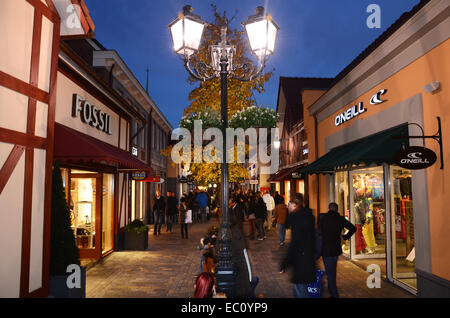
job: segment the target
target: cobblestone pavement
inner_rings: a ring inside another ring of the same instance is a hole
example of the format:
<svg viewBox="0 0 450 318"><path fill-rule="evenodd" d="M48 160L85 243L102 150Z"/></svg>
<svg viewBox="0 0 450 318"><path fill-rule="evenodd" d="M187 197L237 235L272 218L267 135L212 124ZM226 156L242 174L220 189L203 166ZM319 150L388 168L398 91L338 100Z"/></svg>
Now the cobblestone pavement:
<svg viewBox="0 0 450 318"><path fill-rule="evenodd" d="M174 234L166 233L164 226L160 236L154 236L151 229L149 236L149 251L117 251L106 257L88 269L87 274L86 297L93 298L191 298L193 294L193 288L195 277L200 273L200 261L199 240L205 234L208 227L217 224L217 220L213 218L206 224L189 224L189 240L182 240L179 225L176 224ZM269 232L265 241L249 240L249 253L253 272L261 279L255 291L261 293L267 298L292 298L292 285L289 280L291 273L279 274L278 267L280 261L288 246L279 247L277 232L273 229ZM368 273L350 261L341 258L338 264L338 275L337 279L340 296L344 298L370 298L374 297L393 298L413 297L412 295L389 283L382 280L380 289L369 289L366 285ZM324 289L323 298L328 296L326 288L326 276L324 276ZM244 230L247 231L247 223L244 223ZM318 265L323 268L322 261ZM289 240L289 231L286 239Z"/></svg>

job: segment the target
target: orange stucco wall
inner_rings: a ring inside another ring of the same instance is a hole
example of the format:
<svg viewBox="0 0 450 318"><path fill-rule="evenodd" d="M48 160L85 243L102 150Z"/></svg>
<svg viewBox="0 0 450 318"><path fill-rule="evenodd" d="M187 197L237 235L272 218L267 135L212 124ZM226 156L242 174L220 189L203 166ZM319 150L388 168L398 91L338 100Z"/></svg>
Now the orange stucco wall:
<svg viewBox="0 0 450 318"><path fill-rule="evenodd" d="M427 169L431 243L432 273L437 276L450 280L450 250L447 246L450 242L450 212L447 206L450 199L450 76L450 39L443 43L381 83L348 104L344 105L340 110L318 124L318 151L319 157L325 154L325 138L360 121L418 94L422 96L425 135L434 135L437 131L437 122L436 117L440 116L442 124L444 163L444 170L440 170L439 147L437 142L430 139L426 140L425 146L433 150L438 155L438 161L431 167ZM335 117L362 100L367 111L359 116L336 127L335 122ZM370 97L380 89L389 89L383 98L388 100L380 105L373 106L369 104ZM321 175L320 180L321 213L326 207L326 190L325 177ZM424 86L435 81L440 81L441 87L438 91L431 93L425 93ZM312 131L314 127L314 120L305 109L305 128ZM317 192L315 182L310 183L310 197L311 207L314 208L313 193ZM309 140L310 158L313 159L314 151L314 142ZM308 138L313 138L313 134L308 134Z"/></svg>

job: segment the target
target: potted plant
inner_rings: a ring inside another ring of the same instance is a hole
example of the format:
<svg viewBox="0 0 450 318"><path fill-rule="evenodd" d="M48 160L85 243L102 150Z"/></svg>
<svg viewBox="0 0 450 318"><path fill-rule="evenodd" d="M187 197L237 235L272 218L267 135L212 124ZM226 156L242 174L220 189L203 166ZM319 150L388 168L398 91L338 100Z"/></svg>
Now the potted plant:
<svg viewBox="0 0 450 318"><path fill-rule="evenodd" d="M138 220L134 220L134 221L127 225L125 229L125 250L148 250L148 227L142 221Z"/></svg>
<svg viewBox="0 0 450 318"><path fill-rule="evenodd" d="M50 265L50 288L49 293L50 297L63 298L85 298L86 274L86 267L80 267L79 249L76 244L74 233L71 227L70 212L66 202L60 167L56 163L53 168L52 183L52 197L51 220Z"/></svg>

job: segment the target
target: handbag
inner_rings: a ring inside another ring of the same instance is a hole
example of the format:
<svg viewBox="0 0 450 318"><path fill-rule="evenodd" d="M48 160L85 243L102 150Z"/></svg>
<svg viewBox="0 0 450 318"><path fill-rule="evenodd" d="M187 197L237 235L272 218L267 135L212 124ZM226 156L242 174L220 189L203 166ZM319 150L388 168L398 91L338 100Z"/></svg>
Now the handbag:
<svg viewBox="0 0 450 318"><path fill-rule="evenodd" d="M186 212L185 223L192 223L192 210L187 210Z"/></svg>
<svg viewBox="0 0 450 318"><path fill-rule="evenodd" d="M321 298L322 296L322 276L324 275L324 271L320 270L316 270L316 282L308 284L307 283L307 287L310 298Z"/></svg>

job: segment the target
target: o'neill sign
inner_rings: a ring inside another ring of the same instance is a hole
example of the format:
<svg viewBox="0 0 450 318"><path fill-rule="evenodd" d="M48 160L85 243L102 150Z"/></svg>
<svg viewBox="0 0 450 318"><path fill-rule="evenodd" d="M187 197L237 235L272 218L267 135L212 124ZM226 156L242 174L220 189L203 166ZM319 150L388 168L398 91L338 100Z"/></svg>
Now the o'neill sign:
<svg viewBox="0 0 450 318"><path fill-rule="evenodd" d="M423 169L427 168L431 166L435 163L437 158L435 153L431 150L427 148L416 146L410 146L395 153L394 158L394 162L402 168L414 170Z"/></svg>
<svg viewBox="0 0 450 318"><path fill-rule="evenodd" d="M96 106L90 104L87 100L83 100L83 98L77 94L73 94L72 117L78 117L79 113L82 122L91 126L112 136L111 125L111 116L105 113Z"/></svg>
<svg viewBox="0 0 450 318"><path fill-rule="evenodd" d="M363 102L360 102L360 103L351 107L342 113L336 116L335 121L335 126L339 126L345 122L350 120L354 118L367 111L367 110L368 109L364 108ZM386 93L388 89L382 89L372 96L370 100L370 104L372 105L376 105L384 102L386 100L381 100L380 96Z"/></svg>

